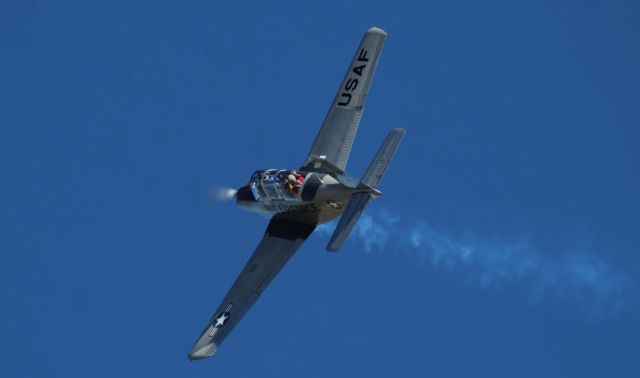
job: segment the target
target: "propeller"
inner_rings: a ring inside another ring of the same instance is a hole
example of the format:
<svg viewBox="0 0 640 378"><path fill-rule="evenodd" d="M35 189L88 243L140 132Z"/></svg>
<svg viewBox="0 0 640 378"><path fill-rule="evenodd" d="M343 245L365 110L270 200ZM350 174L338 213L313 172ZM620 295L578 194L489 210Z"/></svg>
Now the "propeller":
<svg viewBox="0 0 640 378"><path fill-rule="evenodd" d="M224 202L234 199L237 193L236 189L226 187L218 186L211 186L209 190L208 197L208 203L212 204Z"/></svg>

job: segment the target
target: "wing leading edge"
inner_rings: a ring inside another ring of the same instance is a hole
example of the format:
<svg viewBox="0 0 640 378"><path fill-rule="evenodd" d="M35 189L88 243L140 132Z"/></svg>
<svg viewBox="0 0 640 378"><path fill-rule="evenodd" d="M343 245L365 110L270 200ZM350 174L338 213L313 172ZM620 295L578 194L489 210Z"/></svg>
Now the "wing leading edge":
<svg viewBox="0 0 640 378"><path fill-rule="evenodd" d="M344 171L347 163L363 110L364 104L381 50L387 34L381 29L374 27L366 32L332 103L331 107L303 165L303 169L312 170L313 161L317 159L325 159L340 169Z"/></svg>
<svg viewBox="0 0 640 378"><path fill-rule="evenodd" d="M193 360L206 358L212 356L219 346L258 298L272 280L309 235L313 232L316 226L287 220L282 220L274 217L270 222L264 236L251 257L194 345L189 355L189 359Z"/></svg>

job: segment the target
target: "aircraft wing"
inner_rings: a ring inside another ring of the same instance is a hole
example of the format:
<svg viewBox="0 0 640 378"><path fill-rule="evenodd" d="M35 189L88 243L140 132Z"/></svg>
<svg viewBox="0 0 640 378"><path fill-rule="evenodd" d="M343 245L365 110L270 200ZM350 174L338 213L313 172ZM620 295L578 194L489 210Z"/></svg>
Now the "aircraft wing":
<svg viewBox="0 0 640 378"><path fill-rule="evenodd" d="M387 34L382 30L374 27L366 32L333 101L322 126L301 169L309 171L313 171L314 166L313 161L319 159L325 159L344 172L360 120L364 104L381 50Z"/></svg>
<svg viewBox="0 0 640 378"><path fill-rule="evenodd" d="M313 232L316 226L280 219L276 215L270 222L263 238L240 274L189 353L189 359L194 360L212 356L219 346L258 298L272 280L309 235Z"/></svg>

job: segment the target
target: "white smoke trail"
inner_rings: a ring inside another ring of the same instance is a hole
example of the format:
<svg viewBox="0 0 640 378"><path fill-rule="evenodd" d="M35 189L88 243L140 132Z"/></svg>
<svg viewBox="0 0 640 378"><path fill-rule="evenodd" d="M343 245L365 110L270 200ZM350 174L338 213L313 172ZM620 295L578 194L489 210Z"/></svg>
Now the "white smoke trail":
<svg viewBox="0 0 640 378"><path fill-rule="evenodd" d="M544 254L527 239L509 241L469 234L457 237L430 227L425 221L420 219L408 221L386 211L371 214L371 212L363 214L349 239L351 243L355 242L362 243L366 253L381 252L404 253L416 259L419 264L463 274L468 281L483 288L498 288L506 284L522 284L528 292L527 301L538 302L549 297L561 300L569 299L586 307L590 316L598 316L607 313L615 313L629 303L638 299L638 285L631 275L624 271L604 262L595 253L587 251L573 252L557 255ZM335 222L318 226L319 235L330 236L335 228Z"/></svg>

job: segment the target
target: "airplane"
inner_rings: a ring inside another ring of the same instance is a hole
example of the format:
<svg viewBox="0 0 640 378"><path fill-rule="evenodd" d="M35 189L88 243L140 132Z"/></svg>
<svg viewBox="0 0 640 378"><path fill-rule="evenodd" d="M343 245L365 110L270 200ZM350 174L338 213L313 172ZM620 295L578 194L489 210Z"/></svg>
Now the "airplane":
<svg viewBox="0 0 640 378"><path fill-rule="evenodd" d="M199 360L212 356L224 340L256 301L276 275L319 224L341 217L327 246L328 251L335 252L341 248L365 208L371 200L382 196L377 187L405 132L399 128L393 129L386 138L361 179L357 179L344 172L361 117L367 93L387 34L375 26L365 33L304 163L298 170L278 169L259 170L253 173L247 183L234 193L237 207L270 219L266 232L253 254L207 324L188 355L189 360Z"/></svg>

